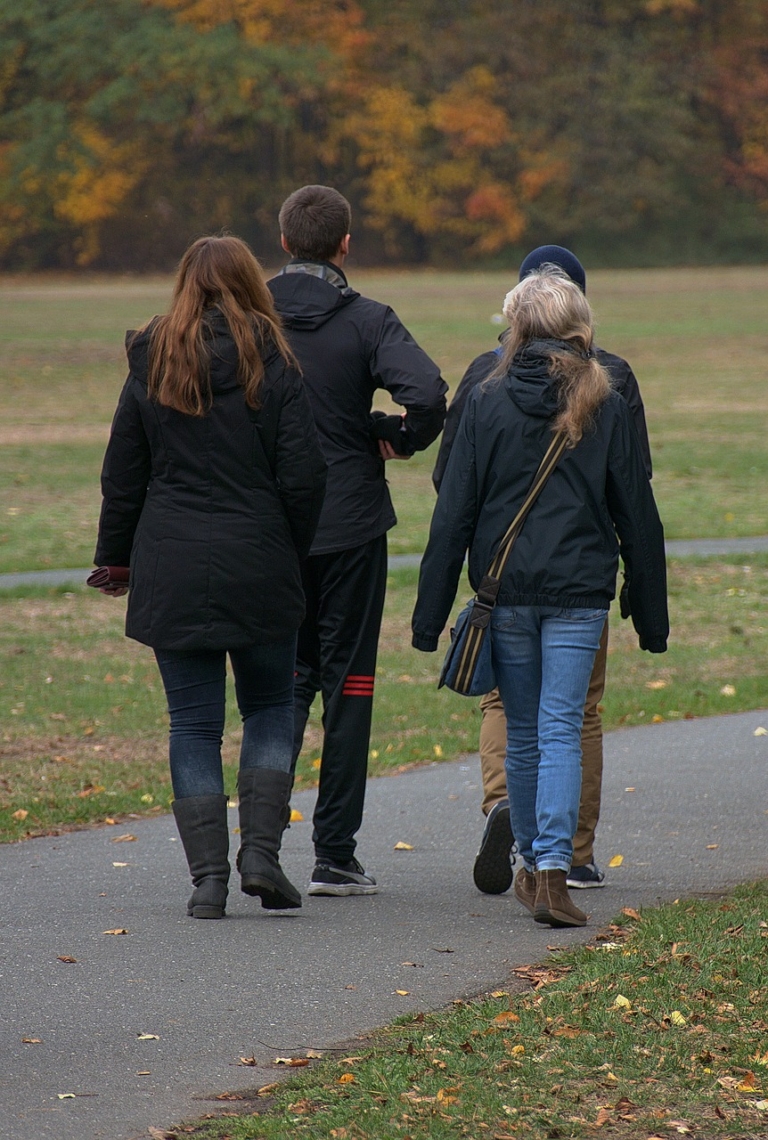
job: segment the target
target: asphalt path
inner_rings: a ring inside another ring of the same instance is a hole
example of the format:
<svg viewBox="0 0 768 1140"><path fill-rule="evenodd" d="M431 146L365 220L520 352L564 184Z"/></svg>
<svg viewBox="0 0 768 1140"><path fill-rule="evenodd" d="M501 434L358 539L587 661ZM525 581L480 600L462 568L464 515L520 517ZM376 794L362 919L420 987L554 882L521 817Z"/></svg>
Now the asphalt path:
<svg viewBox="0 0 768 1140"><path fill-rule="evenodd" d="M738 554L746 555L768 551L768 536L758 536L750 538L671 540L665 544L668 557L705 557ZM19 572L0 575L0 590L13 589L26 586L39 586L82 585L93 567L81 568ZM405 567L420 567L421 554L406 555L391 555L389 559L389 569Z"/></svg>
<svg viewBox="0 0 768 1140"><path fill-rule="evenodd" d="M513 966L545 958L548 946L586 942L624 906L641 907L692 894L719 893L737 883L768 876L768 737L768 710L717 718L671 722L608 734L603 809L597 855L602 864L621 854L621 866L608 871L606 888L578 893L591 918L586 929L558 931L537 927L512 896L484 897L472 885L471 868L481 830L479 765L476 757L370 781L359 855L382 885L379 895L341 899L306 897L300 912L270 915L233 886L227 918L219 923L186 918L187 874L172 816L139 820L0 847L0 1139L8 1140L129 1140L234 1104L212 1098L225 1091L257 1089L281 1073L274 1060L346 1042L409 1011L432 1009L505 983ZM287 834L283 861L289 875L303 887L312 868L311 823L299 822ZM293 803L310 820L314 793L297 794ZM257 1067L243 1067L240 1057L256 1058ZM395 851L398 841L414 850Z"/></svg>

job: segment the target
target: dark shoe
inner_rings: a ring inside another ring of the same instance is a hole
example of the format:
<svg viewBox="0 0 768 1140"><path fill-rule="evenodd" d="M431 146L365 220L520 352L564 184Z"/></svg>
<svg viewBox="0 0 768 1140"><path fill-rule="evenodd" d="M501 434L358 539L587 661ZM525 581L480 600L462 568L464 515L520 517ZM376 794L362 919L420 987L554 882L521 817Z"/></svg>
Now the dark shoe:
<svg viewBox="0 0 768 1140"><path fill-rule="evenodd" d="M292 783L291 773L265 768L250 768L239 771L238 782L241 846L237 858L237 867L241 876L241 890L248 895L260 897L262 908L273 910L293 909L301 907L301 895L285 875L279 863L278 855Z"/></svg>
<svg viewBox="0 0 768 1140"><path fill-rule="evenodd" d="M571 902L566 885L566 871L554 870L536 871L535 876L536 888L533 915L536 922L556 927L585 926L588 917Z"/></svg>
<svg viewBox="0 0 768 1140"><path fill-rule="evenodd" d="M307 893L313 895L346 896L351 895L367 895L377 893L379 888L373 876L367 875L358 861L354 858L344 865L338 865L318 861L314 869Z"/></svg>
<svg viewBox="0 0 768 1140"><path fill-rule="evenodd" d="M524 867L519 870L515 879L514 888L514 893L516 897L529 912L533 916L535 908L535 895L536 891L535 876Z"/></svg>
<svg viewBox="0 0 768 1140"><path fill-rule="evenodd" d="M505 799L495 804L488 814L479 850L473 868L474 883L481 892L491 894L501 894L508 890L512 882L513 877L511 852L514 840L510 824L509 809L509 801Z"/></svg>
<svg viewBox="0 0 768 1140"><path fill-rule="evenodd" d="M228 858L229 848L229 833L227 817L227 798L224 794L180 798L173 802L173 810L195 888L188 902L187 915L202 919L219 919L224 918L230 870Z"/></svg>
<svg viewBox="0 0 768 1140"><path fill-rule="evenodd" d="M605 887L605 873L594 863L590 863L577 867L572 867L567 876L567 887L576 889Z"/></svg>

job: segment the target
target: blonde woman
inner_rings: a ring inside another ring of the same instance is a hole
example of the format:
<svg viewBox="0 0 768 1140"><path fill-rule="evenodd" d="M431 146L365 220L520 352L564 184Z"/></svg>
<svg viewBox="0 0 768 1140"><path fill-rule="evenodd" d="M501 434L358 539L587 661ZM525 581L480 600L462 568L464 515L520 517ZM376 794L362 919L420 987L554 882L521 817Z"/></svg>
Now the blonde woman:
<svg viewBox="0 0 768 1140"><path fill-rule="evenodd" d="M629 407L611 388L609 376L593 354L593 313L577 284L554 265L545 265L519 283L506 297L504 311L511 327L499 368L469 398L442 482L421 571L412 631L414 647L433 652L452 608L467 548L471 586L477 589L508 526L528 491L554 430L565 431L569 445L530 512L504 571L491 625L493 663L508 725L506 765L511 824L523 862L514 884L515 895L539 923L555 926L584 926L587 916L572 903L566 885L578 815L581 774L580 734L589 679L616 581L620 546L628 573L632 616L643 650L665 652L668 633L663 533Z"/></svg>
<svg viewBox="0 0 768 1140"><path fill-rule="evenodd" d="M242 890L270 909L299 908L302 898L279 866L278 851L290 794L296 637L305 609L299 562L309 551L323 502L326 468L304 387L259 265L247 245L234 236L200 238L188 249L181 262L170 310L127 338L129 374L117 408L102 471L103 502L95 560L99 565L131 567L126 634L154 648L170 710L170 760L175 815L194 885L187 912L195 918L222 919L227 899L229 834L221 763L227 653L232 663L243 730L238 781L241 839L238 861Z"/></svg>

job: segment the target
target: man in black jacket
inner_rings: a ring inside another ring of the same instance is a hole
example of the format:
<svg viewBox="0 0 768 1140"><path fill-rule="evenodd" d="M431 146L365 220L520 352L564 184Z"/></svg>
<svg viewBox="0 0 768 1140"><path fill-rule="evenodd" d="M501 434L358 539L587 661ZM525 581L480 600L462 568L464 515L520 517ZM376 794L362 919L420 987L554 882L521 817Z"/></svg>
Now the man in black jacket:
<svg viewBox="0 0 768 1140"><path fill-rule="evenodd" d="M306 186L291 194L280 210L281 241L291 260L269 284L290 343L300 363L328 469L326 497L315 539L302 573L308 612L299 633L295 697L294 764L300 750L310 707L318 691L322 693L324 739L313 838L317 861L307 893L325 895L372 894L379 888L354 857L355 835L362 822L377 648L386 584L387 560L386 532L397 523L385 478L385 459L406 458L430 445L443 427L446 387L434 362L422 351L389 307L362 296L349 286L342 268L349 250L350 206L343 196L328 186ZM402 416L371 412L375 389L382 388L406 411Z"/></svg>
<svg viewBox="0 0 768 1140"><path fill-rule="evenodd" d="M513 840L510 826L504 762L506 749L506 721L498 692L494 692L481 699L483 717L480 733L480 751L483 786L482 809L486 816L486 824L473 871L474 882L480 891L491 894L504 893L512 883L510 856ZM598 706L604 693L607 655L608 626L606 622L588 690L582 734L582 787L578 826L574 841L573 862L567 884L572 888L601 887L604 883L604 873L594 861L594 838L600 812L603 759L602 723ZM501 347L482 353L471 362L451 402L433 475L434 487L439 490L465 405L471 392L499 364ZM631 410L648 476L652 474L651 457L643 403L635 376L627 360L596 347L597 358L610 374L614 388L624 399ZM586 276L583 266L571 251L555 244L536 248L524 259L519 272L520 280L547 262L558 266L586 293Z"/></svg>

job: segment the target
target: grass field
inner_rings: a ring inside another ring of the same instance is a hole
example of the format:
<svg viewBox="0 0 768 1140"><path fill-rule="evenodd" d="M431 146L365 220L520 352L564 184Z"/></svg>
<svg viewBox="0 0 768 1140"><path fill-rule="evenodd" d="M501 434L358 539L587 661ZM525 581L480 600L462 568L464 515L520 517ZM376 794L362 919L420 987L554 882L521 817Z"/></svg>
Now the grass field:
<svg viewBox="0 0 768 1140"><path fill-rule="evenodd" d="M753 535L768 532L768 382L766 378L768 269L599 272L589 276L589 294L599 316L599 343L632 361L645 397L656 468L654 484L668 538ZM0 678L0 837L10 838L123 813L167 809L170 791L166 769L164 702L151 653L121 636L124 603L78 590L26 590L0 596L3 669ZM90 565L99 507L98 474L111 416L124 378L123 334L168 304L170 279L0 279L0 298L5 316L0 337L0 572ZM640 654L630 626L614 620L604 718L608 727L768 705L767 557L737 559L673 562L670 567L671 644L664 658ZM478 713L474 702L434 690L440 655L423 656L409 648L409 623L417 576L405 570L392 574L381 649L371 760L373 772L453 756L476 747ZM350 277L363 291L391 303L455 385L471 357L493 344L499 328L490 322L512 280L504 274L353 273ZM422 551L434 499L430 479L435 449L388 469L400 524L389 536L393 553ZM315 778L320 736L314 713L300 770L303 782ZM225 751L231 788L238 741L236 719L230 715Z"/></svg>

